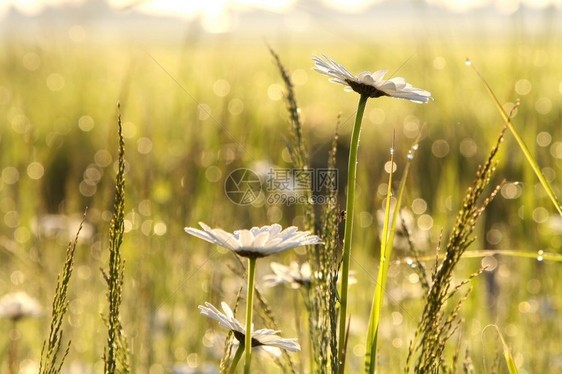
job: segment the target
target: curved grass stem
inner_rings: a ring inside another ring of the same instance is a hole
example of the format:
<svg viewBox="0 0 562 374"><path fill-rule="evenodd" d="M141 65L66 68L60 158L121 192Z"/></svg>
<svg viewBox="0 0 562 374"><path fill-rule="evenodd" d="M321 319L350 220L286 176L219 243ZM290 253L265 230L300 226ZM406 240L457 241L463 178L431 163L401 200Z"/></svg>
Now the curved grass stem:
<svg viewBox="0 0 562 374"><path fill-rule="evenodd" d="M244 346L243 344L239 344L239 345L232 360L228 373L230 374L234 374L238 363L240 360L244 351L245 351Z"/></svg>

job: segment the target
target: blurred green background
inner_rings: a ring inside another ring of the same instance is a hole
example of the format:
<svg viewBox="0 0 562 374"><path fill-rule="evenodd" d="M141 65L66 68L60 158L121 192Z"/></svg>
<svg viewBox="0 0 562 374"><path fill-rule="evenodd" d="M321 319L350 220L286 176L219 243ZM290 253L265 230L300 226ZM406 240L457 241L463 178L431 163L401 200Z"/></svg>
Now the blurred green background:
<svg viewBox="0 0 562 374"><path fill-rule="evenodd" d="M431 3L402 1L398 5L368 5L354 13L298 1L285 10L253 8L247 13L225 6L236 23L222 33L208 33L203 12L189 20L149 15L132 6L93 1L47 8L32 16L17 8L5 10L0 42L0 294L23 290L38 299L45 309L42 317L18 322L20 371L36 372L43 340L48 332L50 305L69 239L73 237L86 206L88 222L77 251L64 338L73 341L65 368L75 373L100 372L105 335L105 286L99 269L106 266L117 143L117 102L123 119L127 164L126 185L125 286L122 315L132 354L133 372L159 373L218 365L224 334L217 324L199 315L197 304L233 302L243 280L229 268L238 265L232 254L187 236L182 229L200 221L229 230L273 223L302 225L301 206L270 205L263 198L248 206L234 205L224 193L224 179L235 169L291 168L287 147L288 125L283 83L269 53L268 44L277 52L294 81L313 167L326 166L327 151L340 114L340 186L343 188L348 142L358 98L313 71L311 56L325 54L355 72L383 69L431 92L435 100L424 106L388 98L370 100L366 110L359 155L357 221L352 264L359 282L351 288L350 373L361 369L367 320L377 270L378 236L377 211L381 209L388 175L384 168L394 138L398 177L405 166L407 151L422 133L408 184L405 205L412 213L411 229L417 246L429 257L454 224L454 216L479 163L484 162L502 127L501 118L474 71L464 64L469 56L508 110L520 99L514 122L559 197L562 193L562 87L560 9L555 5L542 9L519 8L511 14L479 9L451 14ZM494 331L483 327L495 322L506 337L522 373L562 371L560 297L556 284L561 272L559 263L500 256L462 260L456 274L459 282L485 263L492 269L473 281L474 290L463 308L462 344L469 347L477 373L492 366L500 347ZM561 252L562 223L509 133L501 149L495 183L507 181L481 221L473 249L510 249L525 252ZM381 372L401 372L420 312L421 286L413 271L401 262L391 267L379 340ZM298 337L306 351L306 320L301 295L285 286L264 291L286 337ZM0 361L5 372L11 324L1 319ZM303 250L277 255L272 261L304 260ZM258 279L270 272L266 260L258 264ZM255 368L275 371L264 357ZM305 368L306 353L291 355ZM407 249L396 250L396 260L407 258Z"/></svg>

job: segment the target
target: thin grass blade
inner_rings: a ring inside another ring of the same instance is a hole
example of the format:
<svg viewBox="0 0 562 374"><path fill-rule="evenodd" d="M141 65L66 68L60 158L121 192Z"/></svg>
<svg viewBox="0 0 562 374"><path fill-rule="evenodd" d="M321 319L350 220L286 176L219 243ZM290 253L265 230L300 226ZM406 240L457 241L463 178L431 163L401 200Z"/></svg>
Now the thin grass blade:
<svg viewBox="0 0 562 374"><path fill-rule="evenodd" d="M536 161L533 158L526 144L513 125L511 121L511 117L506 113L497 97L488 83L480 73L468 59L466 65L470 65L476 73L484 85L487 91L493 100L495 105L506 125L513 135L529 164L539 180L560 215L562 216L562 207L554 192L545 177Z"/></svg>

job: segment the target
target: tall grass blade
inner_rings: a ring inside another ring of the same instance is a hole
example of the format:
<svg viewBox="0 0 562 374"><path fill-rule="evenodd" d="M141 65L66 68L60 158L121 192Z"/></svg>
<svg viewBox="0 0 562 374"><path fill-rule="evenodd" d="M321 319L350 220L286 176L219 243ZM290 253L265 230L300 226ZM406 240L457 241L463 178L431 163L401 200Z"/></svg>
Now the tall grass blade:
<svg viewBox="0 0 562 374"><path fill-rule="evenodd" d="M471 60L467 60L467 64L471 66L478 76L484 85L487 91L493 100L495 105L506 125L513 135L528 162L534 172L560 215L562 216L562 207L554 192L545 177L536 161L533 158L526 144L513 125L511 121L511 116L506 113L497 97L490 86L485 79L470 61Z"/></svg>
<svg viewBox="0 0 562 374"><path fill-rule="evenodd" d="M501 341L503 353L506 364L507 367L510 374L517 374L519 373L516 365L508 345L503 335L500 331L497 325L489 325L484 328L483 333L488 327L492 327L495 328Z"/></svg>
<svg viewBox="0 0 562 374"><path fill-rule="evenodd" d="M381 236L381 241L379 271L371 308L366 346L365 365L365 372L374 373L376 369L376 354L378 330L388 270L389 267L397 221L403 197L411 163L418 147L416 142L409 151L405 168L400 184L393 212L391 213L392 203L392 186L394 170L394 146L391 150L390 160L391 168L389 175L383 230Z"/></svg>

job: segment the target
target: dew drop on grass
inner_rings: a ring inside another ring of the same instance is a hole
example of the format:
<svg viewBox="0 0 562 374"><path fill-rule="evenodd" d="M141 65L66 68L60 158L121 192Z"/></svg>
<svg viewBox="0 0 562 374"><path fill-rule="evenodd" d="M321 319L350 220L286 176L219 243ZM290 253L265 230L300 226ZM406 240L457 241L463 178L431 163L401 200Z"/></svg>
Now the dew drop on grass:
<svg viewBox="0 0 562 374"><path fill-rule="evenodd" d="M539 250L537 253L537 261L542 262L544 259L543 254L544 256L544 252L543 250Z"/></svg>

